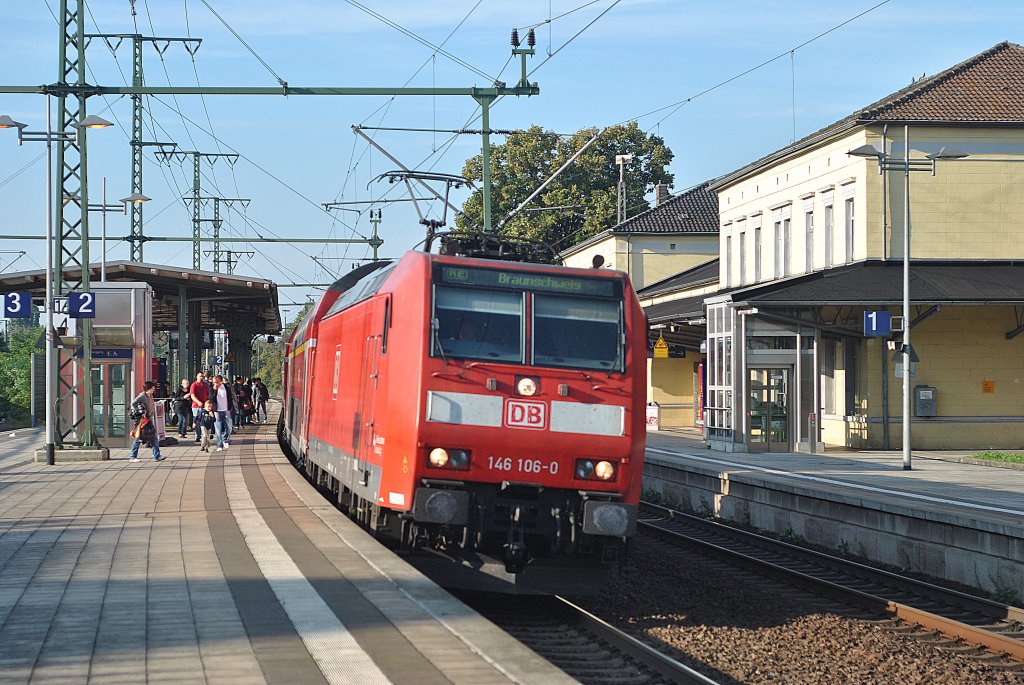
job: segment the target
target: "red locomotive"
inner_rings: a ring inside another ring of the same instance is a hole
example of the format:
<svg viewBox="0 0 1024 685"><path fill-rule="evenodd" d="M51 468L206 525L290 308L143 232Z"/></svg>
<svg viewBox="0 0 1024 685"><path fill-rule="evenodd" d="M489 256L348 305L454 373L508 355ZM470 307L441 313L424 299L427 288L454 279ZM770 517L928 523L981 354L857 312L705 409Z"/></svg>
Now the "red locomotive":
<svg viewBox="0 0 1024 685"><path fill-rule="evenodd" d="M395 539L401 548L458 567L488 571L523 586L544 587L568 568L605 570L624 560L628 540L634 533L645 445L646 321L629 281L623 273L409 252L397 261L366 264L335 283L296 328L286 348L281 438L297 465L323 491L372 532Z"/></svg>

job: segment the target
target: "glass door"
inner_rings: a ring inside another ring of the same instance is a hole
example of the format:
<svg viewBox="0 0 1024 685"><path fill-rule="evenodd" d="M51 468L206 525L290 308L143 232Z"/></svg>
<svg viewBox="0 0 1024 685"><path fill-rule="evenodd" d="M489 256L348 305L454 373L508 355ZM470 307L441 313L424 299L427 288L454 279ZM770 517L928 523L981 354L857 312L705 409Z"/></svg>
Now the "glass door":
<svg viewBox="0 0 1024 685"><path fill-rule="evenodd" d="M93 383L93 395L92 399L94 423L94 435L104 447L127 447L128 425L127 413L129 400L127 383L128 375L128 364L124 362L116 363L94 363L92 367Z"/></svg>
<svg viewBox="0 0 1024 685"><path fill-rule="evenodd" d="M747 429L748 449L752 452L787 452L791 450L789 399L789 368L754 368L748 370L748 424Z"/></svg>

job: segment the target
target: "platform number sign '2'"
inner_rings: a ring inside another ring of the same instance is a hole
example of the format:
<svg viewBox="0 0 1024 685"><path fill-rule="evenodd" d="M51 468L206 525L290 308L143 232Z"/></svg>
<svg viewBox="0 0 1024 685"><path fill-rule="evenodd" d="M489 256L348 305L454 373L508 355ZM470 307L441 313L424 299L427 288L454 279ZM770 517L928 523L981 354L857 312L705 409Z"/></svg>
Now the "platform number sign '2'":
<svg viewBox="0 0 1024 685"><path fill-rule="evenodd" d="M96 314L96 307L95 294L91 292L86 292L82 293L76 292L72 292L68 294L68 315L73 318L95 318Z"/></svg>
<svg viewBox="0 0 1024 685"><path fill-rule="evenodd" d="M891 333L891 314L886 311L864 311L864 336L889 336Z"/></svg>
<svg viewBox="0 0 1024 685"><path fill-rule="evenodd" d="M3 294L3 313L6 318L29 318L33 315L33 310L31 302L31 293L27 292L12 292Z"/></svg>

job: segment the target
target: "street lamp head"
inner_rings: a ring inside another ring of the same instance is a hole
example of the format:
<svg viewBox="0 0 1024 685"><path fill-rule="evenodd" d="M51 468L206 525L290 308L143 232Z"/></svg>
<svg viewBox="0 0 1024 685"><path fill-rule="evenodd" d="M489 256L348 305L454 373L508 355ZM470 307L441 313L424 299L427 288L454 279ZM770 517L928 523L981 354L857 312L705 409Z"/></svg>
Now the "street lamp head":
<svg viewBox="0 0 1024 685"><path fill-rule="evenodd" d="M928 159L937 160L960 159L965 158L969 155L968 154L948 146L942 146L937 152L927 155Z"/></svg>
<svg viewBox="0 0 1024 685"><path fill-rule="evenodd" d="M92 129L104 128L112 126L113 123L95 115L89 115L83 119L74 126L84 130L85 128Z"/></svg>
<svg viewBox="0 0 1024 685"><path fill-rule="evenodd" d="M10 116L6 115L0 115L0 129L14 128L23 129L28 125L13 120Z"/></svg>
<svg viewBox="0 0 1024 685"><path fill-rule="evenodd" d="M125 204L129 203L140 204L151 200L152 199L140 193L136 192L127 197L121 199L120 202Z"/></svg>
<svg viewBox="0 0 1024 685"><path fill-rule="evenodd" d="M884 157L884 153L879 148L872 144L865 144L852 149L846 153L850 156L854 156L867 158L874 157L880 159Z"/></svg>

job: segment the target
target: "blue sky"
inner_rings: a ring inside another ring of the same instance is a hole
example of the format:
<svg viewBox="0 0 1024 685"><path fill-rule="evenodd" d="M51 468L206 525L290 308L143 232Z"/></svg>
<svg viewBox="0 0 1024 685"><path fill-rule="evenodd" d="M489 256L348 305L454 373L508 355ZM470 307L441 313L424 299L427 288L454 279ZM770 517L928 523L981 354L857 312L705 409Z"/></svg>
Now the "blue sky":
<svg viewBox="0 0 1024 685"><path fill-rule="evenodd" d="M728 0L548 0L434 0L427 2L296 0L275 4L236 0L135 0L135 17L130 0L95 0L87 5L86 32L203 38L194 59L178 44L161 55L148 45L143 58L149 85L275 86L276 75L295 86L487 86L494 76L513 83L519 77L516 62L509 63L509 29L537 24L537 54L528 64L542 92L535 98L505 99L492 108L491 126L503 130L538 125L563 133L637 119L641 127L661 135L674 153L675 191L727 173L908 84L912 78L933 74L1003 41L1024 41L1024 3L995 0L979 3L915 0L833 2ZM354 97L184 96L147 99L147 139L177 142L182 149L242 154L238 164L203 166L204 193L253 199L247 210L225 210L223 235L319 238L368 236L367 214L323 211L319 203L401 197L400 188L372 180L395 165L354 138L351 125L449 129L475 125L476 104L470 97ZM0 29L0 85L30 85L57 80L58 30L56 0L7 1ZM45 147L37 143L17 147L13 133L0 130L0 234L45 234ZM286 283L327 281L370 253L366 246L256 244L224 246L255 253L242 259L235 271ZM117 122L117 127L89 134L89 174L91 199L98 202L101 178L107 177L108 202L130 193L130 99L93 97L87 110ZM180 198L191 191L191 167L161 165L147 152L144 171L146 234L191 236L191 213ZM451 146L445 133L381 132L376 140L406 165L457 174L467 158L479 152L479 137L462 135ZM381 255L395 257L422 240L423 230L409 204L384 206ZM131 48L123 43L114 56L102 42L93 41L87 52L91 83L122 85L130 78ZM0 249L0 271L42 268L45 259L42 241L8 241ZM0 95L0 110L36 130L44 127L45 99L37 95ZM191 267L190 243L147 244L145 261ZM472 71L368 14L361 4L476 68ZM126 216L108 215L108 236L125 236L129 230ZM283 287L282 303L302 302L316 290ZM127 244L110 242L108 259L126 259ZM696 98L701 93L781 54L779 59ZM11 267L12 250L28 252ZM92 232L99 233L100 216L93 214Z"/></svg>

